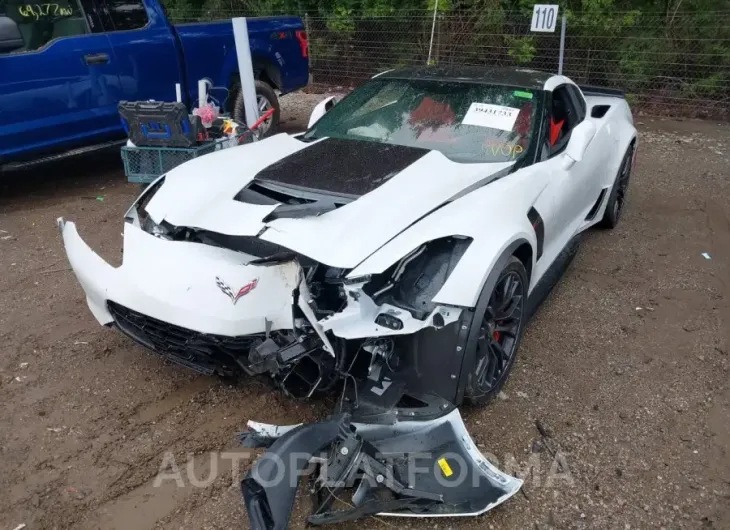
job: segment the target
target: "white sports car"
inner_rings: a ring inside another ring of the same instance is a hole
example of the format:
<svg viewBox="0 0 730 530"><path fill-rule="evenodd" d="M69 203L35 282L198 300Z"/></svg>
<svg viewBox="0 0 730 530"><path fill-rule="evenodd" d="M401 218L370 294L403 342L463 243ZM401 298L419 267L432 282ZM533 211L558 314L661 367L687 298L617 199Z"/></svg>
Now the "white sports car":
<svg viewBox="0 0 730 530"><path fill-rule="evenodd" d="M611 228L620 220L638 141L630 110L620 91L580 88L566 77L522 69L422 67L381 73L338 102L329 97L315 108L307 131L296 135L280 134L255 143L214 153L181 165L148 187L124 217L124 263L117 269L106 263L82 241L73 222L58 220L68 256L96 319L172 360L211 375L268 374L286 394L302 399L330 389L340 392L340 408L349 412L324 423L288 429L256 424L247 442L273 444L271 451L282 460L293 451L313 454L325 448L342 448L320 466L362 471L349 511L332 509L333 486L317 481L323 501L309 519L314 525L379 513L395 515L464 515L484 512L515 493L522 482L496 471L475 449L455 408L463 402L485 403L501 390L513 364L525 323L570 261L580 233L594 225ZM243 482L244 497L255 528L284 528L289 517L297 482L273 485L265 478L274 469L262 463ZM430 454L433 472L405 482L402 461L385 464L373 454L408 453L416 447ZM444 486L460 470L482 482ZM389 467L396 479L383 481L385 471L362 470L362 462ZM388 492L387 500L373 492L380 487Z"/></svg>

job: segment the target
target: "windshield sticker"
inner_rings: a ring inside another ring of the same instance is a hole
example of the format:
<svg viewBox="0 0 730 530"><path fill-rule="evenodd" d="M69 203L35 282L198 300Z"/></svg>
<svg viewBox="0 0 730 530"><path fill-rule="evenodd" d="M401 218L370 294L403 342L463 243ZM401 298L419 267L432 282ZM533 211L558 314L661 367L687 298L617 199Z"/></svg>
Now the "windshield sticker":
<svg viewBox="0 0 730 530"><path fill-rule="evenodd" d="M533 94L529 92L523 91L514 91L513 94L516 97L526 99L533 99Z"/></svg>
<svg viewBox="0 0 730 530"><path fill-rule="evenodd" d="M463 119L462 124L498 129L511 132L520 109L498 105L473 102L470 106Z"/></svg>

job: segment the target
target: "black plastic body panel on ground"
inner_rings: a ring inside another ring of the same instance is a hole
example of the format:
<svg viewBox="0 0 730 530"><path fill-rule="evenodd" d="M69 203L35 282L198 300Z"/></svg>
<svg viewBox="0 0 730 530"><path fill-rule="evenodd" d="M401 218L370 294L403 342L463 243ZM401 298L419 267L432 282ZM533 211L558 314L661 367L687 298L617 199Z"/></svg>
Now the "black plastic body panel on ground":
<svg viewBox="0 0 730 530"><path fill-rule="evenodd" d="M371 515L424 517L479 515L505 501L519 490L523 481L504 474L492 466L479 452L467 432L457 409L444 416L429 421L398 421L391 424L371 424L351 423L349 415L338 415L328 421L282 430L283 434L254 466L240 485L253 530L279 530L287 527L298 487L298 478L310 462L317 462L308 478L315 505L306 522L316 525L352 520Z"/></svg>
<svg viewBox="0 0 730 530"><path fill-rule="evenodd" d="M297 491L300 473L309 465L309 459L331 444L338 436L341 430L346 428L349 423L346 416L341 416L330 421L299 426L275 441L265 456L258 460L253 468L240 485L253 530L282 530L287 528Z"/></svg>

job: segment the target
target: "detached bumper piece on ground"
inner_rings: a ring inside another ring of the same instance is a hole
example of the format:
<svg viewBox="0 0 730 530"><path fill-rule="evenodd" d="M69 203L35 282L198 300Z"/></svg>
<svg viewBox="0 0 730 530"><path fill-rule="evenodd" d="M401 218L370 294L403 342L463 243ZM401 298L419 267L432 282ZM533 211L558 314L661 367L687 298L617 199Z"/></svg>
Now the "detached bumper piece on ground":
<svg viewBox="0 0 730 530"><path fill-rule="evenodd" d="M458 410L454 409L449 413L436 419L421 421L397 421L391 424L358 423L348 414L339 414L325 422L287 427L249 423L251 430L241 436L246 447L270 447L240 484L253 530L287 529L299 482L305 484L312 496L312 510L306 521L313 525L343 522L373 515L415 517L472 516L481 514L507 500L521 488L522 481L500 472L479 452L467 432Z"/></svg>

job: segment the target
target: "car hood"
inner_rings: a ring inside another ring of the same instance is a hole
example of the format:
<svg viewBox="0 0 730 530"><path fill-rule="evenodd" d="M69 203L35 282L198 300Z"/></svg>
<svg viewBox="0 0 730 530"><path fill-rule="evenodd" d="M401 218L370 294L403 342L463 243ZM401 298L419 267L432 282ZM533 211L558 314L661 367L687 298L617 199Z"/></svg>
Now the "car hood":
<svg viewBox="0 0 730 530"><path fill-rule="evenodd" d="M353 268L399 233L449 200L489 181L497 174L508 170L514 162L464 164L451 161L439 152L363 141L325 139L306 143L284 133L262 141L213 153L186 163L169 172L163 184L145 207L151 218L158 223L162 222L234 236L257 236L334 267ZM277 218L271 215L277 208L277 204L257 204L236 199L242 189L250 185L254 179L258 181L346 197L345 204L324 213L298 218Z"/></svg>

